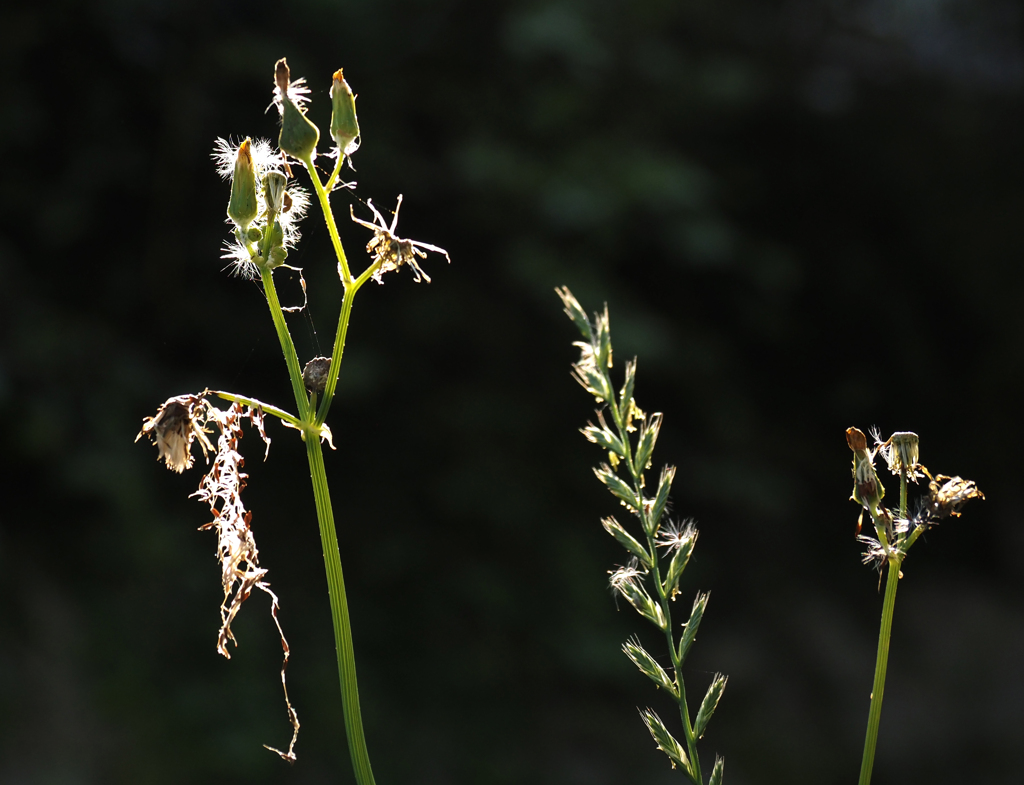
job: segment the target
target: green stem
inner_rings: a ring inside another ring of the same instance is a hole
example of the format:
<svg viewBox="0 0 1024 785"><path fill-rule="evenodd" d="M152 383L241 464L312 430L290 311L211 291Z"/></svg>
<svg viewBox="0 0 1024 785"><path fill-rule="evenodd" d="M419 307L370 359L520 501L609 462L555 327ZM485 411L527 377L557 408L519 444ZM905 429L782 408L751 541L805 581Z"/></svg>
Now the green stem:
<svg viewBox="0 0 1024 785"><path fill-rule="evenodd" d="M354 297L358 290L358 286L351 285L346 287L342 304L337 331L332 352L331 362L321 404L316 414L316 423L321 424L325 421L334 397L344 350Z"/></svg>
<svg viewBox="0 0 1024 785"><path fill-rule="evenodd" d="M320 441L312 431L308 431L305 435L324 558L335 637L346 734L356 780L359 785L375 785L364 734L360 708L353 644L341 560Z"/></svg>
<svg viewBox="0 0 1024 785"><path fill-rule="evenodd" d="M323 551L335 637L346 734L354 771L358 785L375 785L365 740L359 703L351 630L338 544L319 435L322 419L314 423L310 400L307 396L296 352L276 293L271 270L261 266L261 274L268 303L283 351L299 412L297 421L306 444ZM339 333L342 345L351 309L351 299L359 287L349 286L346 290ZM336 343L331 378L336 380L342 352Z"/></svg>
<svg viewBox="0 0 1024 785"><path fill-rule="evenodd" d="M684 734L690 762L691 776L694 782L701 785L702 776L699 758L696 747L697 739L689 716L684 679L682 673L682 664L673 634L669 599L666 594L661 580L656 547L653 536L648 535L647 540L653 563L652 572L660 603L667 622L665 633L673 665L674 677L678 695L679 710L684 729Z"/></svg>
<svg viewBox="0 0 1024 785"><path fill-rule="evenodd" d="M884 689L896 592L900 573L900 559L894 555L889 559L887 582L883 606L873 688L859 782L859 785L869 785L871 777L878 734Z"/></svg>
<svg viewBox="0 0 1024 785"><path fill-rule="evenodd" d="M266 414L270 414L299 429L301 425L299 418L283 410L255 399L240 395L223 391L209 391L220 398L234 402L238 402L251 408L260 410Z"/></svg>
<svg viewBox="0 0 1024 785"><path fill-rule="evenodd" d="M330 369L323 396L315 421L318 425L324 423L334 397L345 346L347 334L354 298L359 289L370 279L380 266L380 261L372 265L346 287L333 348Z"/></svg>
<svg viewBox="0 0 1024 785"><path fill-rule="evenodd" d="M345 159L345 155L339 151L337 163L325 186L325 191L329 193L333 190L335 183L339 176L342 165Z"/></svg>
<svg viewBox="0 0 1024 785"><path fill-rule="evenodd" d="M261 277L271 314L281 345L298 409L300 422L308 419L309 402L302 379L302 374L295 348L288 330L274 284L272 271L264 265L260 266Z"/></svg>
<svg viewBox="0 0 1024 785"><path fill-rule="evenodd" d="M310 158L303 160L319 200L335 253L338 260L340 277L347 291L350 286L352 279L347 260L329 202L328 195L324 188Z"/></svg>

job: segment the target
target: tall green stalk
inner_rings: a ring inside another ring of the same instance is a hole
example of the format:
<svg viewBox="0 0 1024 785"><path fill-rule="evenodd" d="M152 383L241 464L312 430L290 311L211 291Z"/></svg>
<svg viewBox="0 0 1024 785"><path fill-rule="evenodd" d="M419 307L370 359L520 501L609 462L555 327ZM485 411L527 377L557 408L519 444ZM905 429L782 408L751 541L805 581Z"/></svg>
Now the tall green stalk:
<svg viewBox="0 0 1024 785"><path fill-rule="evenodd" d="M894 557L888 561L888 573L882 613L874 679L860 775L858 785L869 785L871 778L879 729L885 682L896 592L899 580L900 564L898 558Z"/></svg>
<svg viewBox="0 0 1024 785"><path fill-rule="evenodd" d="M943 475L932 476L919 461L919 437L912 432L896 432L884 442L874 432L875 446L869 450L865 434L856 428L847 429L847 442L854 454L853 468L854 488L852 497L870 517L876 538L866 535L857 537L868 545L865 562L886 566L887 577L876 658L876 664L859 781L859 785L870 785L879 731L897 587L902 575L902 566L909 549L924 532L946 517L959 516L961 507L967 500L984 497L973 482ZM893 474L898 474L900 481L899 507L895 515L881 504L886 492L874 467L874 460L877 454L882 455ZM918 479L928 477L928 497L913 516L908 516L908 478Z"/></svg>
<svg viewBox="0 0 1024 785"><path fill-rule="evenodd" d="M319 413L310 405L316 398L307 397L298 359L276 294L271 271L263 267L262 276L268 303L281 345L300 415L299 424L306 446L324 559L335 640L346 735L356 780L359 785L375 785L361 717L353 642L339 546L323 457L321 439L323 420L329 408L337 382L354 296L377 267L375 262L357 281L347 280L332 357L329 376ZM343 277L348 274L348 266L326 194L312 163L307 162L307 170L317 192Z"/></svg>
<svg viewBox="0 0 1024 785"><path fill-rule="evenodd" d="M724 691L728 678L716 673L694 718L690 716L683 673L684 661L694 641L709 597L698 593L689 618L678 637L673 625L671 600L679 591L680 579L690 559L698 534L691 521L671 521L665 511L676 468L665 466L652 496L643 474L648 469L664 416L659 413L648 416L639 408L634 397L636 361L626 362L623 384L617 394L610 375L612 352L608 307L591 319L567 288L556 289L569 316L585 340L574 344L582 350L580 360L573 365L575 379L600 403L596 422L581 430L588 440L607 450L608 461L593 470L600 481L637 520L645 536L642 543L612 516L601 521L603 526L631 555L629 563L611 572L611 587L648 621L660 628L670 653L672 675L633 637L622 648L639 670L676 701L683 731L681 743L652 709L641 710L641 716L659 749L696 785L704 785L697 743L704 733ZM721 785L724 775L724 759L717 757L707 785ZM605 418L606 410L611 416L611 426Z"/></svg>
<svg viewBox="0 0 1024 785"><path fill-rule="evenodd" d="M228 657L227 642L234 641L230 622L253 589L260 589L272 597L271 612L282 638L282 684L294 734L287 751L273 750L292 763L300 722L288 699L285 675L290 650L277 618L278 600L265 579L266 570L260 567L248 511L240 498L247 479L237 445L242 433L239 423L247 418L270 447L262 422L268 413L299 432L306 446L328 587L347 740L358 785L374 785L360 708L353 643L339 546L321 444L333 438L325 420L334 399L355 295L369 280L408 265L418 280L429 280L416 261L430 251L449 256L443 248L395 236L398 209L390 223L372 206L375 222L352 219L374 233L367 247L371 263L356 277L351 271L330 204L330 193L346 159L358 148L360 135L355 110L355 97L339 69L333 74L331 135L337 162L325 187L313 165L321 132L304 114L308 91L301 80L292 81L285 59L275 63L275 99L282 118L277 152L266 141L246 139L237 145L218 139L214 155L220 174L232 182L227 214L234 228L224 256L238 275L260 279L285 362L297 410L297 416L251 397L220 391L178 396L165 402L154 417L146 418L138 438L146 434L159 447L160 457L170 469L181 472L193 465L192 446L198 440L205 454L215 450L217 456L195 495L209 504L214 520L202 527L216 529L225 591L218 651ZM292 174L288 159L300 161L307 171L325 219L344 292L331 358L316 357L302 367L274 283L274 270L284 265L299 236L297 226L308 204L308 193L288 181ZM226 412L215 407L208 398L213 395L234 402ZM207 434L211 423L221 432L215 449Z"/></svg>
<svg viewBox="0 0 1024 785"><path fill-rule="evenodd" d="M896 593L901 572L900 568L904 554L898 548L889 552L887 563L887 577L876 657L876 666L870 704L861 769L858 785L869 785L872 773L883 701ZM901 462L898 469L900 477L900 496L899 519L906 520L907 504L907 466ZM887 539L884 522L878 522L878 516L873 516L873 521L878 527L880 540L885 543Z"/></svg>
<svg viewBox="0 0 1024 785"><path fill-rule="evenodd" d="M359 698L354 651L344 580L328 485L325 472L321 445L318 439L307 438L306 443L322 544L336 646L346 734L356 780L359 785L373 785L374 781L364 734Z"/></svg>

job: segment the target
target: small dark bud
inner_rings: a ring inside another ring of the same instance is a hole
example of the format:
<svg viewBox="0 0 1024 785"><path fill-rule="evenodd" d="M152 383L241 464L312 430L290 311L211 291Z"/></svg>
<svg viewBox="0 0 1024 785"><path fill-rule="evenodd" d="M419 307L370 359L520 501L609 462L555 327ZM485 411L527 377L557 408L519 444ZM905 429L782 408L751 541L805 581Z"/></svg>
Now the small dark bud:
<svg viewBox="0 0 1024 785"><path fill-rule="evenodd" d="M314 392L319 393L324 391L328 378L331 362L331 358L327 357L316 357L311 360L305 365L302 376L305 387L310 392Z"/></svg>

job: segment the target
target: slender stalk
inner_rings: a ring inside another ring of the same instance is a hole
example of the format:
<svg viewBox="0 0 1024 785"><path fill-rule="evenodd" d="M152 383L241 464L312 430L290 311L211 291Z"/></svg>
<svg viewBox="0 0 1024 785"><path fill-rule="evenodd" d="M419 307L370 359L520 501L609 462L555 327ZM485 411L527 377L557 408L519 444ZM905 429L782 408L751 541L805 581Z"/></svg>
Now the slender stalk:
<svg viewBox="0 0 1024 785"><path fill-rule="evenodd" d="M325 186L325 190L328 194L333 190L335 183L339 176L342 165L345 159L345 154L339 154L336 165Z"/></svg>
<svg viewBox="0 0 1024 785"><path fill-rule="evenodd" d="M869 785L871 777L879 727L884 690L896 592L900 575L902 556L900 549L904 536L897 535L897 548L892 552L888 561L888 574L882 614L874 680L860 776L859 785ZM907 508L907 468L901 465L900 474L900 499L899 518L905 521Z"/></svg>
<svg viewBox="0 0 1024 785"><path fill-rule="evenodd" d="M900 573L900 559L895 556L889 558L887 582L883 606L873 688L859 782L859 785L869 785L871 778L880 720L885 681L896 592Z"/></svg>
<svg viewBox="0 0 1024 785"><path fill-rule="evenodd" d="M223 399L243 404L252 408L261 410L266 414L270 414L297 428L301 427L301 421L293 415L279 408L255 399L233 393L222 391L210 391L215 395Z"/></svg>
<svg viewBox="0 0 1024 785"><path fill-rule="evenodd" d="M364 734L360 708L350 621L339 549L320 441L310 432L306 439L307 454L309 462L322 544L335 637L346 734L356 780L359 785L375 785Z"/></svg>
<svg viewBox="0 0 1024 785"><path fill-rule="evenodd" d="M274 284L272 271L265 266L260 267L262 281L272 318L281 344L291 383L298 408L299 420L304 421L308 418L309 403L302 379L302 373L295 348L288 330Z"/></svg>
<svg viewBox="0 0 1024 785"><path fill-rule="evenodd" d="M346 287L343 299L336 336L333 347L331 362L322 401L316 414L316 423L321 424L326 420L335 392L344 350L354 297L359 288L355 285Z"/></svg>
<svg viewBox="0 0 1024 785"><path fill-rule="evenodd" d="M328 196L312 163L312 159L308 158L303 161L318 197L336 256L338 260L340 276L346 291L352 282L352 278L348 265L347 260L330 206Z"/></svg>
<svg viewBox="0 0 1024 785"><path fill-rule="evenodd" d="M319 425L325 421L334 396L344 350L354 297L359 290L372 276L380 266L381 262L377 261L356 278L345 290L338 326L333 348L331 365L321 404L317 413L315 422Z"/></svg>
<svg viewBox="0 0 1024 785"><path fill-rule="evenodd" d="M679 710L684 729L684 733L693 781L699 785L703 782L699 758L696 747L697 741L689 715L687 703L685 685L682 673L682 664L673 636L670 603L662 584L655 542L651 535L647 535L648 549L652 556L652 572L661 607L667 622L665 633L673 665L674 679L678 694Z"/></svg>
<svg viewBox="0 0 1024 785"><path fill-rule="evenodd" d="M354 771L358 785L375 785L362 725L350 622L338 543L319 435L323 419L316 419L306 392L296 352L276 292L271 271L263 266L261 273L267 300L284 355L299 412L297 420L306 444L324 558L335 638L346 735ZM332 365L331 381L336 380L353 297L359 287L350 285L346 289ZM326 215L330 216L328 204L322 200ZM339 251L339 260L344 260L343 251ZM326 407L321 406L322 414L326 415ZM314 184L320 185L314 174ZM335 228L332 236L338 237ZM325 396L325 405L330 399Z"/></svg>

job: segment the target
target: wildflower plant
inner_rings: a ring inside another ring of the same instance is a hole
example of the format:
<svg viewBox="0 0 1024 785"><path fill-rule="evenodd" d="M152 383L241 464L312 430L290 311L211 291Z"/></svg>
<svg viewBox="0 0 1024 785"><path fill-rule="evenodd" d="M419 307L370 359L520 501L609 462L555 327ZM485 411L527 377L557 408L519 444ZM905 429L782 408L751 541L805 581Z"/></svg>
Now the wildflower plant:
<svg viewBox="0 0 1024 785"><path fill-rule="evenodd" d="M867 437L858 428L849 428L846 433L847 443L853 453L854 490L851 498L862 507L856 530L857 539L866 545L863 561L879 569L888 569L874 678L859 785L870 784L880 720L897 585L903 574L901 568L909 550L924 533L948 517L958 517L966 501L985 498L974 482L956 476L932 475L920 461L919 436L911 432L896 432L883 442L878 431L872 431L873 446L869 448ZM877 456L882 457L891 473L899 477L900 487L899 506L895 511L882 505L885 490L874 464ZM911 514L908 509L908 480L917 484L924 479L928 480L927 493L917 500ZM872 528L862 535L863 516L867 512Z"/></svg>
<svg viewBox="0 0 1024 785"><path fill-rule="evenodd" d="M285 678L290 650L278 620L279 603L261 567L251 524L253 516L240 500L247 478L239 448L244 420L255 428L270 451L263 420L268 414L298 432L306 447L326 569L347 738L357 783L367 785L374 783L362 725L351 630L333 512L323 458L322 444L334 445L326 419L334 399L354 297L364 284L407 265L417 280L431 281L418 263L430 251L449 256L442 248L396 236L398 207L390 224L368 199L375 223L358 219L350 208L353 223L373 232L366 246L370 261L360 273L352 272L329 201L333 190L354 188L356 183L340 183L341 166L359 149L360 135L353 93L340 70L334 73L330 92L333 171L324 182L314 164L321 132L305 113L309 91L302 79L292 80L285 58L274 64L274 102L282 121L277 145L247 138L238 144L218 139L213 156L220 174L231 182L227 214L232 230L223 252L232 274L260 281L282 349L296 404L295 414L245 395L211 390L169 398L153 417L145 418L140 435L151 438L167 468L180 473L194 465L193 447L197 441L209 467L194 495L208 505L213 519L199 528L216 530L224 593L216 650L229 658L228 642L237 645L230 624L254 589L268 594L284 653L281 676L293 736L286 751L273 750L292 763L300 722L289 700ZM338 324L331 357L316 357L301 366L284 314L302 310L304 306L282 307L275 288L274 271L282 267L300 238L299 223L309 208L310 194L292 181L294 161L305 169L328 229L343 290ZM230 402L226 409L217 408L216 399ZM216 447L208 437L217 433Z"/></svg>
<svg viewBox="0 0 1024 785"><path fill-rule="evenodd" d="M639 711L658 748L668 756L672 767L681 769L694 784L704 785L697 746L724 692L728 677L716 673L694 717L690 713L682 667L693 644L710 595L698 593L687 621L678 633L673 623L672 603L680 591L679 582L693 552L698 533L691 521L674 522L666 516L675 467L664 466L652 494L645 477L663 421L662 413L644 414L634 398L636 359L625 363L623 383L617 394L610 375L613 363L608 306L591 320L568 289L556 289L567 314L585 339L573 344L581 350L580 358L573 366L573 376L602 406L596 412L597 424L588 423L582 434L607 452L607 461L594 469L596 476L635 520L634 535L613 516L602 520L603 527L629 554L628 562L609 573L612 590L663 633L668 649L668 669L633 636L622 647L627 657L677 704L682 728L682 742L677 739L655 711L649 708ZM724 760L717 756L708 783L718 785L723 781Z"/></svg>

